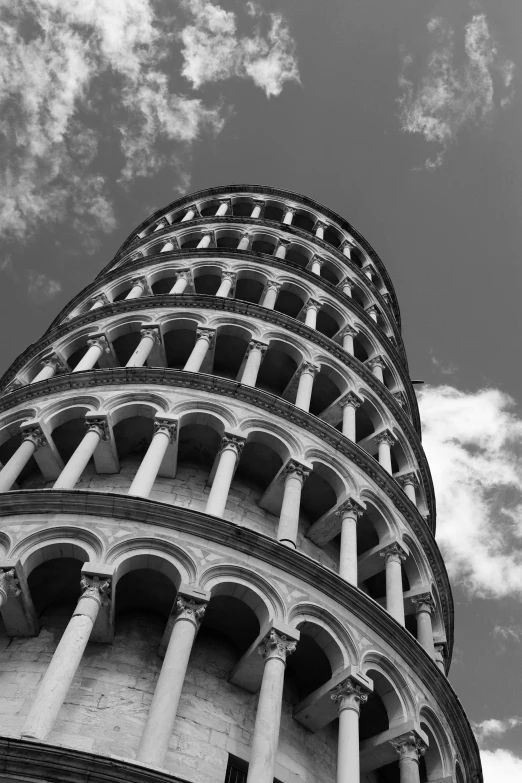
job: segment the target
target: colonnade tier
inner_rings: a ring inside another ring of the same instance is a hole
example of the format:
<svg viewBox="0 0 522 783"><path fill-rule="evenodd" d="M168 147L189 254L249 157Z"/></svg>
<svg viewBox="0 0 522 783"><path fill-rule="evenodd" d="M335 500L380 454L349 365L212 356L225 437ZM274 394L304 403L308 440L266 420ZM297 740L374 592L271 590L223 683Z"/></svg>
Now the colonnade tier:
<svg viewBox="0 0 522 783"><path fill-rule="evenodd" d="M211 291L210 274L201 277L202 273L211 272L204 267L214 267L216 272L228 271L241 281L239 288L244 288L245 279L250 278L252 284L263 278L272 284L277 284L284 280L283 289L300 289L310 298L323 300L330 310L348 310L362 318L376 336L383 337L393 346L398 360L407 368L407 360L400 331L394 318L387 315L387 308L380 294L363 279L359 281L343 277L335 283L320 276L312 270L312 262L307 268L288 258L277 257L253 250L217 247L213 248L174 249L149 257L135 256L124 267L111 270L88 286L65 307L51 325L51 330L67 319L75 317L98 296L101 302L114 298L122 289L121 283L128 281L128 298L133 298L131 281L142 277L149 278L154 288L161 287L162 268L172 267L173 274L185 273L188 284L183 290L193 290L202 284L206 294ZM107 292L113 290L113 294L108 299ZM156 293L148 287L147 294ZM243 289L239 298L246 296Z"/></svg>
<svg viewBox="0 0 522 783"><path fill-rule="evenodd" d="M174 601L161 646L166 653L137 753L138 761L160 767L164 765L165 744L159 735L172 725L193 639L208 609L227 596L234 598L239 618L250 612L255 619L252 636L237 637L239 659L230 677L233 684L259 694L258 717L267 708L273 717L271 730L258 730L256 721L251 742L251 763L266 756L258 746L274 752L278 736L277 714L281 704L284 667L268 674L262 663L269 654L296 654L295 666L306 666L308 679L317 654L321 659L311 690L293 703L293 719L314 734L338 716L338 709L351 709L350 704L339 700L356 695L364 731L359 755L358 722L340 720L338 765L342 770L341 781L357 778L354 763L360 764L363 772L394 760L391 748L399 751L404 743L413 743L425 753L428 779L447 780L463 769L469 777L456 780L481 780L477 747L461 706L436 659L375 602L326 567L251 530L240 530L230 522L186 509L166 512L162 505L141 498L57 491L49 493L36 490L0 496L0 512L5 523L0 538L0 569L6 563L16 564L3 579L17 580L18 588L6 600L24 602L27 616L34 617L33 601L45 600L45 594L31 594L32 583L44 592L44 586L31 578L41 565L53 562L58 567L62 557L83 561L82 601L92 602L74 611L26 716L22 737L45 740L56 719L90 634L97 628L96 641L109 645L114 637L112 603L117 614L119 582L140 569L140 602L148 596L145 570L163 573L163 591ZM371 734L364 720L366 699L370 694L372 703ZM131 518L139 527L139 538L120 524ZM52 515L52 526L38 524L37 515ZM427 612L428 597L419 596L419 613ZM375 729L379 708L386 723ZM306 658L299 658L299 648L306 641ZM80 626L77 619L81 614L90 619ZM100 611L105 619L102 625L95 626ZM175 647L179 654L170 661ZM88 515L89 527L82 525Z"/></svg>
<svg viewBox="0 0 522 783"><path fill-rule="evenodd" d="M202 217L208 220L213 217L222 221L230 220L229 211L216 217L221 201L228 200L233 209L234 204L242 201L253 206L255 201L264 200L269 206L280 204L280 214L275 221L270 219L270 212L261 210L258 218L254 218L255 224L272 222L280 226L284 225L286 230L300 230L295 226L303 224L294 218L291 223L284 222L285 216L284 211L286 207L295 210L296 217L309 212L311 228L304 232L304 235L313 236L314 243L332 252L342 253L340 246L346 239L353 246L362 262L371 262L391 297L391 306L396 320L400 328L400 312L392 281L384 265L375 251L364 237L345 219L329 208L305 196L288 191L264 186L231 185L202 190L185 196L158 210L142 222L138 228L124 241L112 260L98 276L99 279L108 271L121 262L133 243L142 234L154 231L167 216L172 215L170 222L176 218L174 225L183 220L190 206L207 203L208 209L202 208L205 213ZM322 237L317 234L317 223L323 223L331 227L337 239L325 228ZM242 215L234 215L235 219L243 217L246 223L252 221L252 210L248 210ZM193 215L196 220L200 210Z"/></svg>
<svg viewBox="0 0 522 783"><path fill-rule="evenodd" d="M152 497L175 506L186 503L219 517L234 518L239 525L253 525L279 541L327 564L383 605L404 625L404 602L411 617L415 612L415 596L434 593L437 608L434 620L438 640L452 637L452 598L441 555L417 507L412 471L393 479L386 466L329 425L286 402L249 387L205 375L140 368L129 368L60 376L16 391L0 398L0 453L4 467L0 472L0 490L49 487L56 489L80 487ZM177 474L179 465L200 464L197 490L187 491ZM394 566L385 556L390 546L398 541L405 561L397 572L401 578L388 586ZM249 487L250 523L237 505L245 480ZM230 466L222 457L232 451ZM92 457L95 467L85 470Z"/></svg>

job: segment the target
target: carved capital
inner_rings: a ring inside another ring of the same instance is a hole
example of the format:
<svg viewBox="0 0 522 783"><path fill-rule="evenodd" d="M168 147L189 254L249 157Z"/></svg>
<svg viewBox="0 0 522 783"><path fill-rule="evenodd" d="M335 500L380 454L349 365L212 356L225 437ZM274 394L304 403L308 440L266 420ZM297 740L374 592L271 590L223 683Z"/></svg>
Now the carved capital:
<svg viewBox="0 0 522 783"><path fill-rule="evenodd" d="M394 445L397 439L393 435L389 430L386 430L378 434L374 437L375 441L378 445L385 443L390 446Z"/></svg>
<svg viewBox="0 0 522 783"><path fill-rule="evenodd" d="M334 688L331 694L331 699L338 704L339 713L346 709L350 709L359 712L361 704L365 703L368 699L368 693L358 684L349 677Z"/></svg>
<svg viewBox="0 0 522 783"><path fill-rule="evenodd" d="M142 338L147 337L152 339L154 344L160 344L160 336L158 327L152 327L148 326L140 329L140 334Z"/></svg>
<svg viewBox="0 0 522 783"><path fill-rule="evenodd" d="M184 214L188 214L188 212L192 211L196 214L195 215L199 217L200 215L199 209L197 205L196 204L192 204L186 208L187 210L188 211Z"/></svg>
<svg viewBox="0 0 522 783"><path fill-rule="evenodd" d="M372 371L375 367L379 367L384 370L386 368L386 364L384 358L380 355L372 358L367 361L366 364Z"/></svg>
<svg viewBox="0 0 522 783"><path fill-rule="evenodd" d="M284 468L282 472L282 476L285 480L290 477L300 479L302 484L307 479L311 472L311 469L294 460L290 460Z"/></svg>
<svg viewBox="0 0 522 783"><path fill-rule="evenodd" d="M279 291L281 287L281 283L278 282L274 280L268 280L266 283L265 287L265 291L269 289L273 289L277 292Z"/></svg>
<svg viewBox="0 0 522 783"><path fill-rule="evenodd" d="M94 296L91 301L93 305L94 304L98 302L100 302L104 306L111 304L111 303L106 294L102 292Z"/></svg>
<svg viewBox="0 0 522 783"><path fill-rule="evenodd" d="M0 570L0 607L11 597L16 597L21 594L21 589L19 587L19 583L16 577L14 569Z"/></svg>
<svg viewBox="0 0 522 783"><path fill-rule="evenodd" d="M132 287L139 286L142 288L144 293L150 294L151 292L147 278L144 276L138 276L138 277L131 279L131 283Z"/></svg>
<svg viewBox="0 0 522 783"><path fill-rule="evenodd" d="M292 239L288 239L278 238L275 248L277 250L280 246L287 247L289 246L293 240Z"/></svg>
<svg viewBox="0 0 522 783"><path fill-rule="evenodd" d="M253 351L259 351L261 354L261 356L264 356L268 348L267 344L257 340L251 340L248 345L247 354L251 353Z"/></svg>
<svg viewBox="0 0 522 783"><path fill-rule="evenodd" d="M175 276L176 280L183 279L190 280L190 274L191 274L189 269L183 269L175 271Z"/></svg>
<svg viewBox="0 0 522 783"><path fill-rule="evenodd" d="M166 219L162 219L157 222L157 223L154 229L154 232L156 232L164 229L168 227L169 225L168 221Z"/></svg>
<svg viewBox="0 0 522 783"><path fill-rule="evenodd" d="M66 364L56 353L52 353L42 359L42 365L47 366L51 366L56 373L64 373L68 371L68 368Z"/></svg>
<svg viewBox="0 0 522 783"><path fill-rule="evenodd" d="M359 332L359 330L354 327L350 325L346 326L346 328L345 326L339 334L340 338L344 338L345 336L356 337Z"/></svg>
<svg viewBox="0 0 522 783"><path fill-rule="evenodd" d="M400 475L395 478L404 490L407 484L415 488L419 487L419 481L415 473L411 472L409 473Z"/></svg>
<svg viewBox="0 0 522 783"><path fill-rule="evenodd" d="M372 305L366 309L366 313L371 316L374 315L379 315L379 310L377 306L373 305Z"/></svg>
<svg viewBox="0 0 522 783"><path fill-rule="evenodd" d="M304 307L305 311L307 311L310 309L314 309L318 311L322 307L321 302L318 301L313 299L309 299L306 303Z"/></svg>
<svg viewBox="0 0 522 783"><path fill-rule="evenodd" d="M337 287L344 289L345 287L349 287L351 292L351 290L354 286L354 283L350 278L346 277L339 282Z"/></svg>
<svg viewBox="0 0 522 783"><path fill-rule="evenodd" d="M42 430L40 425L36 424L37 425L31 425L21 428L21 433L22 441L30 440L35 446L35 451L49 444Z"/></svg>
<svg viewBox="0 0 522 783"><path fill-rule="evenodd" d="M85 426L88 432L93 431L97 432L101 440L106 441L109 439L109 428L107 419L104 417L89 417L85 422Z"/></svg>
<svg viewBox="0 0 522 783"><path fill-rule="evenodd" d="M434 650L435 648L435 654L434 658L436 663L443 672L445 672L445 653L444 644L436 644Z"/></svg>
<svg viewBox="0 0 522 783"><path fill-rule="evenodd" d="M216 333L215 330L204 328L200 328L196 330L196 340L203 339L207 340L209 344L209 350L213 347L215 340Z"/></svg>
<svg viewBox="0 0 522 783"><path fill-rule="evenodd" d="M208 236L209 237L211 242L214 241L214 237L215 235L213 230L205 230L201 232L201 239Z"/></svg>
<svg viewBox="0 0 522 783"><path fill-rule="evenodd" d="M358 408L362 404L362 400L353 392L351 391L339 399L339 404L341 408L348 406L350 406L354 408Z"/></svg>
<svg viewBox="0 0 522 783"><path fill-rule="evenodd" d="M167 420L169 419L156 418L154 421L154 434L158 433L162 433L168 436L169 440L171 444L175 442L177 433L178 425L177 421Z"/></svg>
<svg viewBox="0 0 522 783"><path fill-rule="evenodd" d="M220 454L227 449L235 451L238 460L240 456L246 442L245 438L240 437L231 435L225 434L222 438L220 446L219 453Z"/></svg>
<svg viewBox="0 0 522 783"><path fill-rule="evenodd" d="M395 739L390 741L390 743L398 753L399 758L399 762L410 760L419 763L420 757L426 752L426 745L415 732L411 732Z"/></svg>
<svg viewBox="0 0 522 783"><path fill-rule="evenodd" d="M88 339L87 342L88 346L95 346L99 348L103 353L109 354L111 351L111 347L105 335L101 334L99 335L95 335Z"/></svg>
<svg viewBox="0 0 522 783"><path fill-rule="evenodd" d="M288 656L295 651L297 644L294 640L290 640L284 635L272 629L267 635L258 648L258 653L264 657L266 662L270 659L276 658L285 663Z"/></svg>
<svg viewBox="0 0 522 783"><path fill-rule="evenodd" d="M325 259L316 254L311 258L310 264L318 264L320 268L322 267L325 262Z"/></svg>
<svg viewBox="0 0 522 783"><path fill-rule="evenodd" d="M319 220L315 223L314 228L315 232L316 231L321 228L324 230L326 230L328 228L328 224L326 222Z"/></svg>
<svg viewBox="0 0 522 783"><path fill-rule="evenodd" d="M412 603L415 605L417 614L421 612L426 612L431 615L435 610L435 603L431 593L423 593L425 594L420 594L411 598Z"/></svg>
<svg viewBox="0 0 522 783"><path fill-rule="evenodd" d="M231 199L229 198L222 198L217 200L220 205L226 204L227 206L231 206Z"/></svg>
<svg viewBox="0 0 522 783"><path fill-rule="evenodd" d="M384 558L386 564L390 561L399 563L407 559L407 555L402 546L397 542L393 542L382 550L379 554L379 556Z"/></svg>
<svg viewBox="0 0 522 783"><path fill-rule="evenodd" d="M221 277L221 281L228 280L233 284L236 278L236 273L230 270L223 270Z"/></svg>
<svg viewBox="0 0 522 783"><path fill-rule="evenodd" d="M401 391L393 392L393 396L399 405L402 409L406 409L407 407L407 402L405 394Z"/></svg>
<svg viewBox="0 0 522 783"><path fill-rule="evenodd" d="M197 602L193 599L179 595L176 600L175 621L183 620L190 621L198 628L205 614L207 604L203 602Z"/></svg>
<svg viewBox="0 0 522 783"><path fill-rule="evenodd" d="M292 216L296 213L298 208L297 207L285 206L285 215L290 213Z"/></svg>
<svg viewBox="0 0 522 783"><path fill-rule="evenodd" d="M101 579L98 575L92 576L82 576L80 584L81 586L82 598L91 598L99 602L100 606L107 606L110 602L109 592L111 584L111 579Z"/></svg>
<svg viewBox="0 0 522 783"><path fill-rule="evenodd" d="M345 248L349 248L351 250L355 249L355 246L351 240L345 239L341 244L338 249L342 251L340 252L344 252Z"/></svg>
<svg viewBox="0 0 522 783"><path fill-rule="evenodd" d="M299 376L306 374L311 374L314 378L319 371L321 369L316 365L310 362L305 361L300 365L298 372Z"/></svg>
<svg viewBox="0 0 522 783"><path fill-rule="evenodd" d="M349 498L336 509L335 513L341 520L346 517L350 517L356 520L361 517L364 512L364 510L360 504L356 502L353 498Z"/></svg>

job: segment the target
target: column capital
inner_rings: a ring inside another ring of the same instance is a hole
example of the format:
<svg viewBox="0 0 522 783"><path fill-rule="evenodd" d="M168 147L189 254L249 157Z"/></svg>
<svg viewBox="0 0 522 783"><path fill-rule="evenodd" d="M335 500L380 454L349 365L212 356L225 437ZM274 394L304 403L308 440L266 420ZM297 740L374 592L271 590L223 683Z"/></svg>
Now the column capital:
<svg viewBox="0 0 522 783"><path fill-rule="evenodd" d="M252 202L253 203L257 205L264 206L266 202L265 203L265 199L261 198L256 198L258 199L253 199Z"/></svg>
<svg viewBox="0 0 522 783"><path fill-rule="evenodd" d="M98 347L103 353L109 354L111 352L111 348L105 334L100 333L98 334L92 334L88 340L87 339L87 343L90 347L94 346Z"/></svg>
<svg viewBox="0 0 522 783"><path fill-rule="evenodd" d="M379 551L379 556L384 558L386 564L390 561L401 563L399 562L406 560L407 556L406 552L401 545L397 542L393 542L387 546L380 552Z"/></svg>
<svg viewBox="0 0 522 783"><path fill-rule="evenodd" d="M199 209L197 205L197 204L194 203L186 207L187 213L190 211L194 211L197 216L199 217L200 215Z"/></svg>
<svg viewBox="0 0 522 783"><path fill-rule="evenodd" d="M138 276L131 279L131 283L132 287L139 286L142 288L144 293L151 294L151 290L147 278L144 276Z"/></svg>
<svg viewBox="0 0 522 783"><path fill-rule="evenodd" d="M314 254L310 260L309 264L318 264L321 268L325 262L325 259L317 254Z"/></svg>
<svg viewBox="0 0 522 783"><path fill-rule="evenodd" d="M388 307L392 307L393 301L392 303L392 298L389 292L387 291L386 291L381 293L381 295L383 299Z"/></svg>
<svg viewBox="0 0 522 783"><path fill-rule="evenodd" d="M434 659L437 664L442 671L445 671L445 644L435 644L434 646L435 654Z"/></svg>
<svg viewBox="0 0 522 783"><path fill-rule="evenodd" d="M178 422L173 420L159 417L156 417L154 421L154 434L161 433L167 435L171 444L175 442L177 434Z"/></svg>
<svg viewBox="0 0 522 783"><path fill-rule="evenodd" d="M430 614L430 615L434 613L436 607L435 602L430 592L422 593L411 598L411 602L415 605L416 609L416 614L419 614L421 612L426 612Z"/></svg>
<svg viewBox="0 0 522 783"><path fill-rule="evenodd" d="M354 392L350 391L342 397L338 401L341 408L348 406L350 406L354 408L358 408L362 404L362 400Z"/></svg>
<svg viewBox="0 0 522 783"><path fill-rule="evenodd" d="M22 592L19 586L19 582L16 578L15 569L9 569L7 570L0 570L0 606L4 603L11 597L17 597Z"/></svg>
<svg viewBox="0 0 522 783"><path fill-rule="evenodd" d="M35 446L35 451L49 444L40 425L38 424L28 424L26 425L21 425L21 433L22 441L30 440Z"/></svg>
<svg viewBox="0 0 522 783"><path fill-rule="evenodd" d="M148 325L140 329L140 334L142 338L149 337L153 340L154 344L160 344L160 332L158 326L152 326Z"/></svg>
<svg viewBox="0 0 522 783"><path fill-rule="evenodd" d="M42 365L47 366L52 366L55 372L67 372L68 368L66 364L59 355L54 352L42 358Z"/></svg>
<svg viewBox="0 0 522 783"><path fill-rule="evenodd" d="M169 225L168 221L164 218L163 218L158 221L154 230L154 231L158 231L168 227Z"/></svg>
<svg viewBox="0 0 522 783"><path fill-rule="evenodd" d="M343 277L337 285L338 288L343 288L347 286L349 286L351 290L353 288L355 284L353 280L352 279L348 277Z"/></svg>
<svg viewBox="0 0 522 783"><path fill-rule="evenodd" d="M214 237L215 235L213 230L204 230L201 232L201 236L200 238L202 239L207 236L211 237L210 238L210 241L214 241Z"/></svg>
<svg viewBox="0 0 522 783"><path fill-rule="evenodd" d="M287 213L291 213L293 215L297 212L298 208L299 207L285 205L285 216Z"/></svg>
<svg viewBox="0 0 522 783"><path fill-rule="evenodd" d="M82 596L82 598L91 598L98 602L100 606L107 606L110 602L109 590L111 585L111 579L94 575L89 576L82 576L80 581Z"/></svg>
<svg viewBox="0 0 522 783"><path fill-rule="evenodd" d="M265 285L265 291L269 289L270 288L274 289L277 293L279 291L281 287L281 283L275 280L267 280L266 284Z"/></svg>
<svg viewBox="0 0 522 783"><path fill-rule="evenodd" d="M321 228L325 231L328 227L328 223L325 223L327 222L321 220L317 220L314 226L314 230Z"/></svg>
<svg viewBox="0 0 522 783"><path fill-rule="evenodd" d="M275 246L275 250L280 247L282 246L286 247L291 244L294 240L291 238L278 238Z"/></svg>
<svg viewBox="0 0 522 783"><path fill-rule="evenodd" d="M236 274L234 271L230 270L224 270L222 271L221 280L227 280L227 279L231 281L232 284L235 280L236 278Z"/></svg>
<svg viewBox="0 0 522 783"><path fill-rule="evenodd" d="M196 601L192 598L181 595L178 595L175 606L175 622L182 620L192 622L198 630L204 616L208 602L200 602Z"/></svg>
<svg viewBox="0 0 522 783"><path fill-rule="evenodd" d="M376 305L372 305L367 308L366 308L365 312L370 316L374 314L377 315L380 313L379 309Z"/></svg>
<svg viewBox="0 0 522 783"><path fill-rule="evenodd" d="M268 348L268 344L258 340L252 339L249 343L247 349L247 355L253 351L256 350L260 352L263 357Z"/></svg>
<svg viewBox="0 0 522 783"><path fill-rule="evenodd" d="M373 370L375 367L379 367L384 370L386 368L386 364L383 356L379 355L366 361L366 366Z"/></svg>
<svg viewBox="0 0 522 783"><path fill-rule="evenodd" d="M351 240L347 239L346 239L344 240L343 240L339 247L339 250L344 251L345 248L355 249L356 246L354 244Z"/></svg>
<svg viewBox="0 0 522 783"><path fill-rule="evenodd" d="M100 302L105 306L111 304L111 303L107 296L104 292L102 292L92 297L91 301L93 304L99 302Z"/></svg>
<svg viewBox="0 0 522 783"><path fill-rule="evenodd" d="M344 502L336 509L335 513L338 517L342 519L346 517L350 517L356 520L361 517L364 512L363 507L356 501L352 498L349 498Z"/></svg>
<svg viewBox="0 0 522 783"><path fill-rule="evenodd" d="M231 204L231 198L221 198L217 200L220 205L222 204L226 204L230 206Z"/></svg>
<svg viewBox="0 0 522 783"><path fill-rule="evenodd" d="M346 709L353 710L359 714L360 709L360 705L365 703L368 699L368 692L352 679L348 677L334 688L330 695L331 699L338 704L339 713Z"/></svg>
<svg viewBox="0 0 522 783"><path fill-rule="evenodd" d="M322 303L317 300L310 298L306 303L304 306L304 310L307 311L310 309L316 309L317 311L321 308L322 304Z"/></svg>
<svg viewBox="0 0 522 783"><path fill-rule="evenodd" d="M271 629L258 648L258 654L262 655L267 662L270 659L278 659L285 664L287 657L295 651L297 644L295 640L288 639L286 635L279 633L275 629Z"/></svg>
<svg viewBox="0 0 522 783"><path fill-rule="evenodd" d="M396 477L397 481L404 490L407 484L415 488L419 488L419 481L416 474L413 472L408 473L400 475Z"/></svg>
<svg viewBox="0 0 522 783"><path fill-rule="evenodd" d="M347 325L340 331L339 336L340 338L344 338L345 336L356 337L359 332L359 330L353 326L351 325Z"/></svg>
<svg viewBox="0 0 522 783"><path fill-rule="evenodd" d="M406 397L403 391L397 391L392 393L392 395L395 399L401 408L404 409L407 407L407 402Z"/></svg>
<svg viewBox="0 0 522 783"><path fill-rule="evenodd" d="M298 370L298 375L300 376L306 373L312 375L314 378L320 370L319 366L316 365L311 362L304 361L300 366Z"/></svg>
<svg viewBox="0 0 522 783"><path fill-rule="evenodd" d="M185 269L176 270L174 273L177 281L180 278L189 280L191 275L191 270L187 268L183 268Z"/></svg>
<svg viewBox="0 0 522 783"><path fill-rule="evenodd" d="M422 739L413 731L390 741L390 743L398 753L399 761L408 760L414 761L418 764L421 756L426 752L426 745Z"/></svg>
<svg viewBox="0 0 522 783"><path fill-rule="evenodd" d="M202 339L206 339L209 344L209 350L213 347L215 340L216 332L214 329L202 328L198 328L196 331L196 340Z"/></svg>
<svg viewBox="0 0 522 783"><path fill-rule="evenodd" d="M88 432L92 431L96 431L102 441L109 441L109 426L107 416L92 416L86 417L85 426Z"/></svg>
<svg viewBox="0 0 522 783"><path fill-rule="evenodd" d="M285 480L289 477L296 478L300 479L302 484L307 479L311 472L311 469L302 464L295 460L290 459L283 469L282 476Z"/></svg>
<svg viewBox="0 0 522 783"><path fill-rule="evenodd" d="M392 447L396 442L396 438L389 430L385 430L375 435L374 439L377 444L385 443Z"/></svg>
<svg viewBox="0 0 522 783"><path fill-rule="evenodd" d="M220 454L227 449L231 450L235 452L238 460L244 447L246 442L245 438L239 436L231 435L225 433L222 438L219 449L218 454Z"/></svg>

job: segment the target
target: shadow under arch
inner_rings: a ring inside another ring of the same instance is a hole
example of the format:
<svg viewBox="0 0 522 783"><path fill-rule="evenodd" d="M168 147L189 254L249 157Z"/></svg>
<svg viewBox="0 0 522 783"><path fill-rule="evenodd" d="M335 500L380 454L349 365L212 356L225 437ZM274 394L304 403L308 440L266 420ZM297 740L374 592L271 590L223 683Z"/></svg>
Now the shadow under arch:
<svg viewBox="0 0 522 783"><path fill-rule="evenodd" d="M316 627L317 630L314 635L317 639L329 660L334 675L351 665L358 665L359 656L356 644L346 629L332 614L322 607L307 603L295 605L290 611L288 620L289 624L299 629L303 623Z"/></svg>
<svg viewBox="0 0 522 783"><path fill-rule="evenodd" d="M86 562L101 562L103 551L103 545L100 539L92 532L84 529L70 526L60 526L38 531L32 533L17 544L11 554L12 558L21 560L27 578L35 567L48 560L60 558L71 558Z"/></svg>
<svg viewBox="0 0 522 783"><path fill-rule="evenodd" d="M380 698L386 711L389 728L399 725L414 717L415 713L415 706L412 693L403 676L394 665L383 654L376 651L369 651L364 654L361 664L362 671L374 681L374 691Z"/></svg>
<svg viewBox="0 0 522 783"><path fill-rule="evenodd" d="M419 710L419 718L421 727L428 737L429 745L425 752L424 759L428 781L435 781L451 774L452 768L452 751L448 736L436 714L429 706L425 705Z"/></svg>
<svg viewBox="0 0 522 783"><path fill-rule="evenodd" d="M132 570L146 568L155 570L166 575L178 590L181 583L188 584L194 583L197 578L197 567L195 561L182 549L169 541L142 537L119 543L108 550L105 558L108 565L114 565L115 569L114 579L116 584L121 577Z"/></svg>

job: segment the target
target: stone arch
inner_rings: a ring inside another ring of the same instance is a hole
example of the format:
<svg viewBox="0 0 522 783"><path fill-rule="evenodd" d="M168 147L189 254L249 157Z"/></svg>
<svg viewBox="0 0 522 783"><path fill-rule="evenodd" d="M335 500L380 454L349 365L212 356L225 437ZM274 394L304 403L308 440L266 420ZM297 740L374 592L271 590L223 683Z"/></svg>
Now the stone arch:
<svg viewBox="0 0 522 783"><path fill-rule="evenodd" d="M27 409L22 411L18 411L3 418L0 427L0 445L8 441L12 438L20 435L20 426L27 421L35 418L35 411L33 410Z"/></svg>
<svg viewBox="0 0 522 783"><path fill-rule="evenodd" d="M185 423L189 423L189 419L185 420L185 417L190 417L190 422L200 414L208 414L208 416L214 416L215 420L219 420L220 424L219 429L222 433L226 429L236 429L239 425L238 419L235 415L225 404L208 400L198 400L197 405L196 405L192 399L174 403L170 412L179 417L181 427Z"/></svg>
<svg viewBox="0 0 522 783"><path fill-rule="evenodd" d="M80 528L69 526L59 526L38 531L29 535L17 544L14 548L11 555L14 559L21 559L27 577L36 566L46 561L58 558L71 558L86 562L99 562L102 558L103 544L99 537L90 531Z"/></svg>
<svg viewBox="0 0 522 783"><path fill-rule="evenodd" d="M369 651L364 654L361 666L364 673L374 681L374 691L380 696L387 713L390 729L414 717L415 713L414 699L411 690L402 674L383 654L377 651Z"/></svg>
<svg viewBox="0 0 522 783"><path fill-rule="evenodd" d="M426 555L413 536L406 533L402 537L409 551L409 555L403 566L407 574L410 584L410 588L414 588L432 584L433 576L428 561L427 563Z"/></svg>
<svg viewBox="0 0 522 783"><path fill-rule="evenodd" d="M117 544L108 551L106 557L106 563L115 566L114 582L116 586L120 578L131 571L142 569L150 569L163 574L171 581L177 592L181 583L188 584L196 582L197 567L193 559L181 548L167 541L159 539L137 538Z"/></svg>
<svg viewBox="0 0 522 783"><path fill-rule="evenodd" d="M9 552L11 548L11 540L9 536L5 533L0 531L0 557L5 557Z"/></svg>
<svg viewBox="0 0 522 783"><path fill-rule="evenodd" d="M393 541L397 540L400 536L400 529L398 521L386 503L378 494L368 487L364 487L361 491L360 496L361 502L365 504L367 513L370 512L371 508L375 509L375 526L380 542Z"/></svg>
<svg viewBox="0 0 522 783"><path fill-rule="evenodd" d="M261 435L267 434L273 439L278 442L274 444L276 450L284 460L289 458L300 459L303 450L303 446L295 436L288 431L288 429L276 422L259 418L243 419L240 424L239 432L248 438L255 439L258 432Z"/></svg>
<svg viewBox="0 0 522 783"><path fill-rule="evenodd" d="M60 426L74 419L82 418L82 421L86 414L98 410L100 405L100 400L92 397L84 396L80 396L66 401L62 400L50 406L43 411L40 418L49 432L53 432Z"/></svg>
<svg viewBox="0 0 522 783"><path fill-rule="evenodd" d="M221 564L209 567L200 577L200 586L210 592L212 596L221 595L227 595L238 598L248 605L255 614L262 629L272 619L286 620L286 610L284 601L273 585L257 574L243 567L231 564Z"/></svg>
<svg viewBox="0 0 522 783"><path fill-rule="evenodd" d="M158 413L165 413L168 407L167 401L160 395L140 390L139 392L129 393L107 400L107 411L110 415L111 420L113 427L126 419L136 417L141 417L153 419Z"/></svg>
<svg viewBox="0 0 522 783"><path fill-rule="evenodd" d="M334 675L352 665L357 665L359 656L356 644L344 626L329 612L323 608L313 604L303 603L295 606L290 610L288 623L299 630L305 623L315 628L314 636L328 658Z"/></svg>
<svg viewBox="0 0 522 783"><path fill-rule="evenodd" d="M453 756L451 744L449 740L447 731L444 729L440 720L432 709L429 706L425 705L419 709L419 719L421 728L426 734L429 740L429 744L424 757L428 781L436 781L452 773L452 760Z"/></svg>

